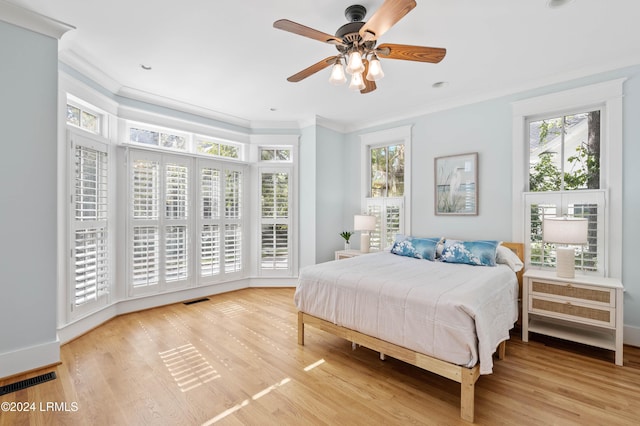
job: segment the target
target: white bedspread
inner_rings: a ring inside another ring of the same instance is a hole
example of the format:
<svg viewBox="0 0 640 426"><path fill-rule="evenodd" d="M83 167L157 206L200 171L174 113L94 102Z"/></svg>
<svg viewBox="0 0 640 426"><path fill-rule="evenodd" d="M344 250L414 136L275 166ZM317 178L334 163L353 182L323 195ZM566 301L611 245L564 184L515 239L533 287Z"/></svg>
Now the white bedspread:
<svg viewBox="0 0 640 426"><path fill-rule="evenodd" d="M480 374L491 374L493 365L492 355L499 343L509 338L509 332L518 318L518 288L516 276L510 268L504 265L489 267L434 262L395 255L388 252L381 252L306 267L302 269L294 298L297 308L303 312L360 332L454 364L471 367L480 361Z"/></svg>

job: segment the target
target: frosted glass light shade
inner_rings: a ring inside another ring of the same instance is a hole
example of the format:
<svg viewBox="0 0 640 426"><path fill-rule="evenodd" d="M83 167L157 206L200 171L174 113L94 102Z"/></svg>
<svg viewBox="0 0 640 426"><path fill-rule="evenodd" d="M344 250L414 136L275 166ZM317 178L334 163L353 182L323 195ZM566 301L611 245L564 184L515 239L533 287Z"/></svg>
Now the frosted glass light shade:
<svg viewBox="0 0 640 426"><path fill-rule="evenodd" d="M339 61L333 65L329 82L334 85L339 85L343 84L347 81L342 63Z"/></svg>
<svg viewBox="0 0 640 426"><path fill-rule="evenodd" d="M367 75L366 79L370 81L375 81L379 80L384 77L384 73L381 66L380 62L375 55L369 62L369 66Z"/></svg>
<svg viewBox="0 0 640 426"><path fill-rule="evenodd" d="M362 59L362 57L359 51L352 51L349 56L347 68L347 72L351 74L362 73L365 68Z"/></svg>
<svg viewBox="0 0 640 426"><path fill-rule="evenodd" d="M363 80L362 73L358 72L353 74L348 88L354 91L358 91L362 90L366 87Z"/></svg>

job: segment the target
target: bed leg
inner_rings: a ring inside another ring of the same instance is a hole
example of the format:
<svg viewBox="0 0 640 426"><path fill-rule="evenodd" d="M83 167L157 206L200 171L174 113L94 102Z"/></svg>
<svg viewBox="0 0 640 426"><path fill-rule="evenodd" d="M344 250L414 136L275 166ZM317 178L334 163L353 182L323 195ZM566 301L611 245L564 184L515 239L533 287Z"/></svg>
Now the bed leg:
<svg viewBox="0 0 640 426"><path fill-rule="evenodd" d="M461 388L461 418L469 422L474 422L474 409L475 383L479 374L479 368L477 366L471 369L463 369Z"/></svg>
<svg viewBox="0 0 640 426"><path fill-rule="evenodd" d="M304 345L304 315L302 312L298 312L298 344L300 345Z"/></svg>
<svg viewBox="0 0 640 426"><path fill-rule="evenodd" d="M504 341L499 344L497 352L498 352L498 358L499 360L503 360L505 358L506 350L506 341Z"/></svg>

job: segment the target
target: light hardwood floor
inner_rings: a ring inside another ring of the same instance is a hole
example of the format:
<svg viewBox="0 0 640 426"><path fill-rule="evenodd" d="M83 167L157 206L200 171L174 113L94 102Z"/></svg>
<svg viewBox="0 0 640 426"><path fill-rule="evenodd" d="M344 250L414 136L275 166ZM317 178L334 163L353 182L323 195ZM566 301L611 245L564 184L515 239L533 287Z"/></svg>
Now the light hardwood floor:
<svg viewBox="0 0 640 426"><path fill-rule="evenodd" d="M292 288L275 289L249 289L210 297L209 301L190 305L178 304L118 317L61 348L62 365L1 381L3 385L54 370L58 379L0 397L0 402L35 404L35 410L27 412L0 412L0 425L259 425L392 425L399 424L449 425L468 424L459 418L459 384L393 359L380 360L377 353L361 347L352 352L351 343L307 326L305 346L297 345L297 319ZM494 374L481 377L476 385L475 423L489 425L637 425L640 420L640 348L625 347L623 368L613 364L613 353L539 337L525 345L515 332L508 344L506 359L495 362Z"/></svg>

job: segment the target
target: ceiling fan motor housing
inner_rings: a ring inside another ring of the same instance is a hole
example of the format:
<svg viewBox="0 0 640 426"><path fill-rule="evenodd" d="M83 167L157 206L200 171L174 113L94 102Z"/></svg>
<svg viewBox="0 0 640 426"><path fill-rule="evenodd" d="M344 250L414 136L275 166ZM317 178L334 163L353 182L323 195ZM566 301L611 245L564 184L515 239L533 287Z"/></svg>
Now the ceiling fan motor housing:
<svg viewBox="0 0 640 426"><path fill-rule="evenodd" d="M345 16L349 22L357 22L363 20L367 12L365 7L361 5L353 5L345 8Z"/></svg>
<svg viewBox="0 0 640 426"><path fill-rule="evenodd" d="M341 27L336 31L335 35L343 40L349 46L361 44L362 39L359 33L360 29L366 24L363 20L366 14L366 7L359 5L352 5L345 9L345 16L349 22ZM343 53L347 50L344 46L336 46L339 51Z"/></svg>

